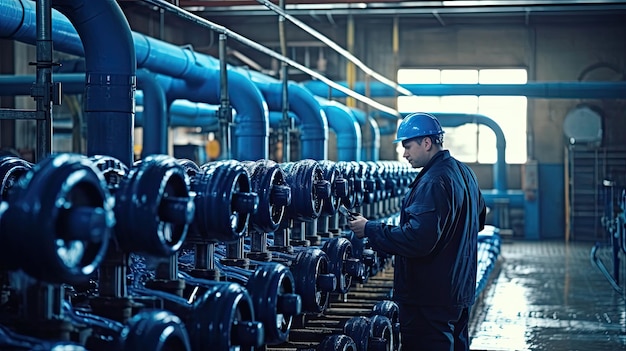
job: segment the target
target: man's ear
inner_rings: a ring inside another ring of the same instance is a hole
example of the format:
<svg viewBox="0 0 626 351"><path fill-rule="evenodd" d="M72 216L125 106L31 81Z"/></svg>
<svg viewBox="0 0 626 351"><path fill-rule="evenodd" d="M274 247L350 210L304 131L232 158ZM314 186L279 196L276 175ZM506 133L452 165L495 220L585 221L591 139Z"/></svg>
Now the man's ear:
<svg viewBox="0 0 626 351"><path fill-rule="evenodd" d="M425 143L425 145L424 146L427 151L429 151L431 150L433 145L432 140L430 137L427 137L423 138L423 143Z"/></svg>

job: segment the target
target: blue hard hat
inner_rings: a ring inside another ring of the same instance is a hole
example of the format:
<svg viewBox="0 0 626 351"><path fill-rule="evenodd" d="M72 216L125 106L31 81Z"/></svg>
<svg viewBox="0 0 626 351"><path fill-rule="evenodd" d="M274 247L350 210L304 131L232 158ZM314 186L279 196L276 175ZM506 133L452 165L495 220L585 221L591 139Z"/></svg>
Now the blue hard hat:
<svg viewBox="0 0 626 351"><path fill-rule="evenodd" d="M397 137L394 141L394 143L401 142L412 138L433 135L439 135L444 133L444 132L437 118L430 114L419 112L407 115L401 122L397 131Z"/></svg>

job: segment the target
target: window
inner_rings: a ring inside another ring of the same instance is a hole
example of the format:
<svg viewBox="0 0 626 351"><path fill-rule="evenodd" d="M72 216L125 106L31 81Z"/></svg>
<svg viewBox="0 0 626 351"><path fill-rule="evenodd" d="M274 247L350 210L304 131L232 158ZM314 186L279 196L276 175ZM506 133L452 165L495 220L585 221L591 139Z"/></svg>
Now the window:
<svg viewBox="0 0 626 351"><path fill-rule="evenodd" d="M501 128L506 140L506 163L525 163L527 156L526 138L527 98L523 96L479 96L475 95L463 96L450 96L404 96L398 97L398 107L401 113L418 112L462 113L484 115L494 120ZM401 69L398 72L398 83L403 84L524 84L528 81L526 69ZM487 126L480 124L469 123L456 127L444 127L445 132L444 145L455 157L464 162L495 163L497 156L495 133ZM402 157L403 149L399 144L399 157Z"/></svg>

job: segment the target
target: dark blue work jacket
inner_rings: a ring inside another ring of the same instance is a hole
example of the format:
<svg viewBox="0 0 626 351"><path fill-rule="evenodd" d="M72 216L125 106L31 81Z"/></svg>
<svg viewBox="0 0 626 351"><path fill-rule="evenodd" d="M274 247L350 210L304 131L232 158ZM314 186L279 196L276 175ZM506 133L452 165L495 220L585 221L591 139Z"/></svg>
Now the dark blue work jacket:
<svg viewBox="0 0 626 351"><path fill-rule="evenodd" d="M458 306L467 307L474 303L477 273L477 234L484 226L486 207L474 173L469 167L452 157L446 149L436 154L420 172L412 183L403 201L399 226L394 226L375 221L367 221L365 229L365 234L374 249L395 255L394 278L394 299L399 302L410 304L430 306Z"/></svg>

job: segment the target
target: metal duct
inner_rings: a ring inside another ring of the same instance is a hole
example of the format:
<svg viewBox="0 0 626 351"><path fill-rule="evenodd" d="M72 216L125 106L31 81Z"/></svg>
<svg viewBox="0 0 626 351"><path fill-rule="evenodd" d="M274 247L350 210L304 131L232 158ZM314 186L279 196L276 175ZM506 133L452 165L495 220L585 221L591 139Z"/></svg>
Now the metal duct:
<svg viewBox="0 0 626 351"><path fill-rule="evenodd" d="M575 99L579 98L600 99L620 99L626 96L626 82L601 82L574 81L570 82L531 82L524 84L402 84L401 86L418 96L472 95L511 96L524 96L534 98L552 98ZM367 96L375 98L388 97L397 97L397 91L381 83L375 82L368 83L356 82L352 89L358 93L363 94L367 91ZM334 88L329 90L329 85L319 81L309 81L301 83L316 95L328 98L345 98L346 94ZM343 86L348 86L346 82L335 82Z"/></svg>
<svg viewBox="0 0 626 351"><path fill-rule="evenodd" d="M173 88L189 90L183 91L165 89L169 101L182 98L213 104L219 103L219 61L215 58L167 43L129 30L134 44L134 54L132 58L137 66L165 76L184 79L184 81L174 84ZM255 160L268 157L269 122L267 106L256 86L239 74L229 69L228 84L236 94L229 94L230 102L237 112L235 123L237 127L234 134L239 150L247 152L241 158L250 157ZM11 0L0 3L0 38L9 38L31 44L36 43L36 17L33 3L25 0ZM54 46L56 50L79 56L84 56L83 45L72 23L58 11L52 11L52 23ZM106 51L99 56L109 64L116 64L115 60L108 59L109 55L120 56L125 51L117 50L119 38L124 36L111 34L117 45L106 44ZM114 21L92 25L95 31L111 33L110 27L119 30L123 26L113 26ZM158 77L160 84L164 79ZM132 156L132 144L130 154Z"/></svg>
<svg viewBox="0 0 626 351"><path fill-rule="evenodd" d="M337 102L320 98L316 98L322 107L328 118L328 124L331 129L335 131L337 142L337 161L360 161L361 157L360 152L362 148L362 140L360 127L351 109L344 105Z"/></svg>
<svg viewBox="0 0 626 351"><path fill-rule="evenodd" d="M136 58L129 24L118 4L112 0L91 1L83 0L53 0L53 7L65 14L80 36L86 64L85 109L85 118L87 122L87 155L110 155L129 165L133 162L134 95L136 87ZM25 10L27 5L32 9L32 2L22 1ZM34 15L34 10L27 12ZM24 16L28 15L26 10Z"/></svg>
<svg viewBox="0 0 626 351"><path fill-rule="evenodd" d="M323 160L327 159L328 124L326 115L321 106L312 93L300 84L290 81L288 85L289 108L300 118L301 143L302 141L301 159L306 159ZM282 111L283 103L282 98L283 86L283 82L258 72L240 69L243 74L247 74L250 78L262 92L270 110L275 111Z"/></svg>

